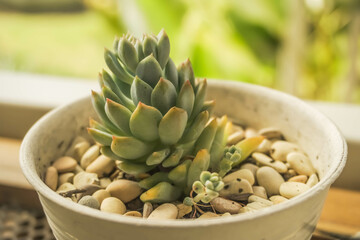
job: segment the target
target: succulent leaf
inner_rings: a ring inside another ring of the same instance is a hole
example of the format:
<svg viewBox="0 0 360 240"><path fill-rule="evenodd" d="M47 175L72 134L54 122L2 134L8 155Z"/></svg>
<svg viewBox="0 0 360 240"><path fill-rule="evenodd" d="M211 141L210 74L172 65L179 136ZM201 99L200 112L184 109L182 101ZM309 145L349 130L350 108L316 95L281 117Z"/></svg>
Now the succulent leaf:
<svg viewBox="0 0 360 240"><path fill-rule="evenodd" d="M211 157L210 164L211 168L216 170L218 169L218 165L222 157L225 145L226 145L226 130L225 132L227 121L227 116L223 116L220 120L211 148L210 153Z"/></svg>
<svg viewBox="0 0 360 240"><path fill-rule="evenodd" d="M136 75L141 79L154 88L159 80L162 76L162 71L161 67L153 55L149 55L139 62L139 63L136 69Z"/></svg>
<svg viewBox="0 0 360 240"><path fill-rule="evenodd" d="M194 89L195 87L195 78L193 70L191 63L189 59L188 59L182 63L178 66L178 73L179 87L181 88L186 81L189 80Z"/></svg>
<svg viewBox="0 0 360 240"><path fill-rule="evenodd" d="M147 164L143 163L134 163L126 161L122 161L117 165L120 170L129 174L133 174L135 175L148 172L155 168L157 166L148 166Z"/></svg>
<svg viewBox="0 0 360 240"><path fill-rule="evenodd" d="M176 102L176 106L183 109L187 111L188 116L192 116L191 115L193 109L195 96L193 87L191 86L190 81L186 81L183 85L178 95Z"/></svg>
<svg viewBox="0 0 360 240"><path fill-rule="evenodd" d="M158 35L157 38L158 38L157 49L157 58L160 65L162 69L164 68L169 58L170 50L170 43L169 38L164 29L162 29Z"/></svg>
<svg viewBox="0 0 360 240"><path fill-rule="evenodd" d="M208 111L210 116L212 116L216 103L216 101L214 100L210 100L208 101L204 101L203 107L202 107L201 111Z"/></svg>
<svg viewBox="0 0 360 240"><path fill-rule="evenodd" d="M156 185L150 189L148 190L140 196L141 201L146 202L157 203L172 202L176 200L181 196L182 192L180 189L174 186L167 182L161 182Z"/></svg>
<svg viewBox="0 0 360 240"><path fill-rule="evenodd" d="M209 118L209 114L207 111L203 111L198 115L192 124L186 132L181 140L181 142L189 142L198 139L204 129L207 122Z"/></svg>
<svg viewBox="0 0 360 240"><path fill-rule="evenodd" d="M135 45L134 45L137 51L138 59L138 61L142 61L140 60L144 59L145 55L144 55L142 43L138 40L136 40Z"/></svg>
<svg viewBox="0 0 360 240"><path fill-rule="evenodd" d="M200 175L202 171L206 171L209 167L210 161L210 156L209 152L205 149L203 149L199 151L194 159L190 165L187 180L187 186L190 190L192 186L192 185L195 181L200 179Z"/></svg>
<svg viewBox="0 0 360 240"><path fill-rule="evenodd" d="M110 121L105 112L104 105L105 107L105 102L103 97L98 93L94 91L92 91L92 99L91 97L92 103L97 114L109 130L114 133L118 135L123 135L124 133L119 129Z"/></svg>
<svg viewBox="0 0 360 240"><path fill-rule="evenodd" d="M178 165L182 156L183 156L184 150L181 148L177 148L170 154L170 156L168 157L162 162L162 166L166 168L167 167L172 167Z"/></svg>
<svg viewBox="0 0 360 240"><path fill-rule="evenodd" d="M254 152L264 139L264 137L262 136L257 136L255 137L247 138L241 141L235 145L241 152L241 158L233 164L235 166L239 164L244 160L253 152Z"/></svg>
<svg viewBox="0 0 360 240"><path fill-rule="evenodd" d="M158 151L154 152L147 158L146 163L148 165L157 165L163 162L170 153L170 149L169 148L165 148L165 149Z"/></svg>
<svg viewBox="0 0 360 240"><path fill-rule="evenodd" d="M161 78L160 78L151 95L151 105L158 109L163 114L167 113L170 108L176 105L176 97L177 95L176 90L173 84L169 81L165 79Z"/></svg>
<svg viewBox="0 0 360 240"><path fill-rule="evenodd" d="M145 57L152 54L156 59L157 57L157 41L154 36L149 35L145 35L144 37L143 44L143 52Z"/></svg>
<svg viewBox="0 0 360 240"><path fill-rule="evenodd" d="M153 147L153 144L145 143L133 137L121 137L113 136L113 140L111 146L111 150L117 155L122 158L129 159L137 159L144 156L152 151Z"/></svg>
<svg viewBox="0 0 360 240"><path fill-rule="evenodd" d="M135 76L134 80L131 86L131 97L135 105L138 105L139 102L145 103L147 105L151 105L151 96L153 89L150 85L143 81L137 76Z"/></svg>
<svg viewBox="0 0 360 240"><path fill-rule="evenodd" d="M118 88L122 90L121 91L122 95L126 96L129 100L127 101L131 101L131 92L130 94L131 85L129 85L129 84L122 81L118 78L119 77L114 76L113 75L114 81L118 87Z"/></svg>
<svg viewBox="0 0 360 240"><path fill-rule="evenodd" d="M190 166L192 162L190 159L188 159L186 160L176 167L169 172L168 177L176 186L180 186L182 187L186 186L187 180L188 171Z"/></svg>
<svg viewBox="0 0 360 240"><path fill-rule="evenodd" d="M117 36L116 36L113 42L113 51L116 53L118 49L118 46L120 38Z"/></svg>
<svg viewBox="0 0 360 240"><path fill-rule="evenodd" d="M124 68L120 63L117 58L112 52L107 49L105 49L104 57L107 65L112 72L123 81L129 84L131 84L133 79L133 76L127 72Z"/></svg>
<svg viewBox="0 0 360 240"><path fill-rule="evenodd" d="M175 64L171 58L169 58L167 63L165 67L165 78L169 80L174 86L177 90L179 89L178 78L178 74L177 69Z"/></svg>
<svg viewBox="0 0 360 240"><path fill-rule="evenodd" d="M153 187L157 184L161 182L167 182L169 181L168 177L168 173L164 172L157 172L149 177L144 179L139 182L139 186L142 188L147 189L149 189Z"/></svg>
<svg viewBox="0 0 360 240"><path fill-rule="evenodd" d="M215 118L213 118L207 125L197 140L195 147L195 152L197 152L201 149L207 149L209 152L210 150L218 128L217 119Z"/></svg>
<svg viewBox="0 0 360 240"><path fill-rule="evenodd" d="M118 156L112 151L110 146L103 146L100 148L100 152L104 155L114 160L124 160Z"/></svg>
<svg viewBox="0 0 360 240"><path fill-rule="evenodd" d="M129 123L132 112L122 105L109 99L107 99L105 106L105 110L106 114L111 121L115 125L128 135L131 135L130 126L129 128Z"/></svg>
<svg viewBox="0 0 360 240"><path fill-rule="evenodd" d="M206 95L207 86L207 82L205 78L204 80L203 80L199 82L195 97L194 105L191 117L190 116L190 120L194 119L199 113L203 107L204 102Z"/></svg>
<svg viewBox="0 0 360 240"><path fill-rule="evenodd" d="M112 141L112 135L106 132L93 128L87 128L88 132L94 139L96 141L101 144L105 146L110 146Z"/></svg>
<svg viewBox="0 0 360 240"><path fill-rule="evenodd" d="M122 102L119 98L111 89L104 85L102 88L102 93L105 99L109 99L119 104L122 104Z"/></svg>
<svg viewBox="0 0 360 240"><path fill-rule="evenodd" d="M158 127L160 122L163 117L161 113L155 108L144 104L140 102L130 118L130 129L133 135L138 138L145 141L154 141L159 138L159 132Z"/></svg>
<svg viewBox="0 0 360 240"><path fill-rule="evenodd" d="M159 124L159 136L162 143L168 145L172 145L178 142L182 136L186 126L187 122L187 115L186 111L180 108L174 107L169 110L161 120Z"/></svg>
<svg viewBox="0 0 360 240"><path fill-rule="evenodd" d="M121 81L115 76L114 77L114 78L110 76L111 75L104 70L103 71L101 75L105 86L109 88L114 93L115 93L120 100L119 104L120 103L122 104L132 111L135 109L135 106L131 100L125 95L123 91L128 91L127 86L127 84ZM123 86L125 85L126 87Z"/></svg>
<svg viewBox="0 0 360 240"><path fill-rule="evenodd" d="M122 37L119 42L118 45L118 55L121 61L133 72L135 72L138 63L138 59L137 52L133 44L131 44L129 40L124 37Z"/></svg>
<svg viewBox="0 0 360 240"><path fill-rule="evenodd" d="M103 125L92 118L89 119L89 124L90 128L98 129L99 130L104 132L109 133L109 130L104 126Z"/></svg>

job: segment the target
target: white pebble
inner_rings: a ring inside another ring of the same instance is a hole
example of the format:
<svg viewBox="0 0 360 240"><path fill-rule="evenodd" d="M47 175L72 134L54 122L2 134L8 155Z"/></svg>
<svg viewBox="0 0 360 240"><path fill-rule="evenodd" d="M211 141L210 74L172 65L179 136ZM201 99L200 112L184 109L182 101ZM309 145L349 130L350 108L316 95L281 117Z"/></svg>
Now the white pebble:
<svg viewBox="0 0 360 240"><path fill-rule="evenodd" d="M310 189L311 188L307 185L302 183L296 182L286 182L280 185L280 195L289 199L299 195Z"/></svg>

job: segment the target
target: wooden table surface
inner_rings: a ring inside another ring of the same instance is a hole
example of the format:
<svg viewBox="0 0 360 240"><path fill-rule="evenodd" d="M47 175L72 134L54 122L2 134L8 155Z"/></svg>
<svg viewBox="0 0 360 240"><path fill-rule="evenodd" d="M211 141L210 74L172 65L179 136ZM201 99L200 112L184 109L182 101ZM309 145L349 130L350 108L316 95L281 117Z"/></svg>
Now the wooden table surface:
<svg viewBox="0 0 360 240"><path fill-rule="evenodd" d="M353 236L360 233L360 191L354 191L336 188L330 188L317 228L314 234L313 240L328 239L341 239L337 238L324 237L323 232L332 232L334 233ZM35 196L30 185L22 174L19 163L19 152L21 140L10 139L0 137L0 193L0 203L6 200L6 196L14 195L16 197L20 188L26 191L31 195ZM354 239L360 239L360 237Z"/></svg>

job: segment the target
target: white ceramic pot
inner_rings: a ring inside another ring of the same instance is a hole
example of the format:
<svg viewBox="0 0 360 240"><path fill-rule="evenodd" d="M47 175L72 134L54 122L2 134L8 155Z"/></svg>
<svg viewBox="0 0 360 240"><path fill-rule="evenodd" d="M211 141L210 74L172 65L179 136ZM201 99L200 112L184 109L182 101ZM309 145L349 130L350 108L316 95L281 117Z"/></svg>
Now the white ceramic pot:
<svg viewBox="0 0 360 240"><path fill-rule="evenodd" d="M217 105L215 112L218 116L225 114L240 123L258 128L273 126L281 129L287 139L298 143L307 153L318 171L321 181L307 192L288 201L256 212L236 215L229 217L198 220L147 220L102 212L66 200L47 187L42 180L46 169L57 157L62 156L73 139L80 134L86 137L86 131L89 115L95 115L90 102L90 98L85 98L71 104L53 110L38 121L27 134L21 147L20 159L22 169L27 179L37 191L50 225L57 239L103 240L112 239L131 239L182 240L186 239L207 240L215 239L274 240L288 239L295 240L310 239L320 215L329 187L339 175L345 164L347 152L347 145L335 125L320 113L299 99L277 91L262 87L238 82L218 81L209 81L208 99L216 99Z"/></svg>

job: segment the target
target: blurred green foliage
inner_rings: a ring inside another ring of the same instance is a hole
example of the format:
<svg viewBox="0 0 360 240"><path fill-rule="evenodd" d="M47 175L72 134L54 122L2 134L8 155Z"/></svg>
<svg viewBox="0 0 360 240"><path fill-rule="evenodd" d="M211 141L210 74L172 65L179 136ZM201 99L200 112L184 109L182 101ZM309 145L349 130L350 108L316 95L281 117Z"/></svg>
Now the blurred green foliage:
<svg viewBox="0 0 360 240"><path fill-rule="evenodd" d="M297 31L291 31L291 22L297 12L289 0L255 0L249 1L227 0L137 0L132 2L137 12L133 15L135 19L129 19L129 13L123 14L129 8L127 0L84 0L85 11L66 13L50 13L32 14L4 11L0 12L1 31L0 36L0 69L41 73L95 79L98 71L105 66L103 59L103 46L110 47L115 35L121 35L127 31L134 32L141 31L144 25L146 31L156 33L165 28L173 43L171 55L175 62L179 63L189 57L194 67L196 75L200 77L237 80L283 89L281 85L278 72L287 67L286 62L282 66L279 60L288 33L297 35ZM360 73L359 32L350 27L360 14L358 0L307 0L302 3L305 12L303 23L306 35L297 39L304 47L300 55L298 78L294 79L296 91L292 93L304 98L337 101L346 101L360 102L360 88L359 79ZM355 57L350 58L350 51L357 51ZM357 44L349 47L351 39ZM139 12L141 17L135 18Z"/></svg>

